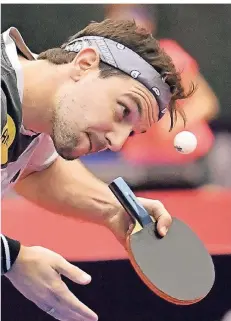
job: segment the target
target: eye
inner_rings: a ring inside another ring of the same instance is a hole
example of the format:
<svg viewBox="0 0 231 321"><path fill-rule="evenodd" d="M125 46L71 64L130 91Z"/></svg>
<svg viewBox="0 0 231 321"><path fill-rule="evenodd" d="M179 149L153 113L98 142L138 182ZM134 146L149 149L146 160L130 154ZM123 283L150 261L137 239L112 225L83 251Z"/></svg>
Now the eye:
<svg viewBox="0 0 231 321"><path fill-rule="evenodd" d="M123 114L124 118L125 118L130 115L131 112L129 108L125 106L124 109Z"/></svg>
<svg viewBox="0 0 231 321"><path fill-rule="evenodd" d="M133 131L131 131L129 135L129 137L131 137L135 135L135 132Z"/></svg>
<svg viewBox="0 0 231 321"><path fill-rule="evenodd" d="M122 117L123 119L129 116L131 112L131 110L123 103L119 102L120 107L121 105L122 110L122 114L123 116Z"/></svg>

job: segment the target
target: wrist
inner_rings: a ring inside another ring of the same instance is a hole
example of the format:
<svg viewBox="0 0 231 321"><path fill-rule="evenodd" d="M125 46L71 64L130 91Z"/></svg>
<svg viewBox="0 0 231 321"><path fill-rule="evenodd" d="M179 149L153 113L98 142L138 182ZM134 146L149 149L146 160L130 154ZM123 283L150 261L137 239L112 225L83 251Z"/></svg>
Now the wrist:
<svg viewBox="0 0 231 321"><path fill-rule="evenodd" d="M16 275L17 274L19 270L22 269L24 270L28 262L29 264L32 260L32 257L30 249L33 247L29 247L21 245L20 248L20 250L16 259L12 267L5 275L9 280L10 280L14 279L16 271ZM25 264L26 262L26 265Z"/></svg>
<svg viewBox="0 0 231 321"><path fill-rule="evenodd" d="M110 226L110 221L121 209L121 205L108 186L108 185L101 181L98 181L94 186L87 194L87 200L88 198L87 207L87 211L89 211L90 216L90 220L107 226L108 228L108 223Z"/></svg>
<svg viewBox="0 0 231 321"><path fill-rule="evenodd" d="M107 200L105 203L101 204L101 208L102 214L103 223L105 226L110 228L111 222L117 215L117 214L121 212L121 205L116 198L115 198L113 194L112 197L107 199Z"/></svg>
<svg viewBox="0 0 231 321"><path fill-rule="evenodd" d="M17 259L21 249L21 245L19 241L15 240L12 239L6 236L2 235L1 238L1 251L2 251L1 255L2 259L1 266L1 270L2 274L6 274L7 273L11 270Z"/></svg>

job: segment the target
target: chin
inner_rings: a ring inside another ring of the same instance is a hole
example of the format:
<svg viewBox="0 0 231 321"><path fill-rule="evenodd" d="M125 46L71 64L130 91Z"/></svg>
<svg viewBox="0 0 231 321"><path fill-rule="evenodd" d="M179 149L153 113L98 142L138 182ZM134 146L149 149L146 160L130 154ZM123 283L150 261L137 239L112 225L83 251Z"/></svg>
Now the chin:
<svg viewBox="0 0 231 321"><path fill-rule="evenodd" d="M73 154L69 154L65 152L59 152L57 151L59 155L59 156L68 161L72 161L77 159L80 157L78 156L74 156Z"/></svg>
<svg viewBox="0 0 231 321"><path fill-rule="evenodd" d="M90 154L89 150L76 148L72 150L63 149L61 150L57 150L58 154L64 159L70 161L77 159L80 157L85 156Z"/></svg>
<svg viewBox="0 0 231 321"><path fill-rule="evenodd" d="M60 141L56 139L53 139L54 145L57 152L63 159L70 161L74 160L89 153L89 141L85 139L86 140L80 139L80 136L79 139L73 139L69 140L65 139L61 139Z"/></svg>
<svg viewBox="0 0 231 321"><path fill-rule="evenodd" d="M56 150L59 155L59 156L68 161L72 161L79 158L80 155L75 152L77 151L69 148L56 148Z"/></svg>
<svg viewBox="0 0 231 321"><path fill-rule="evenodd" d="M67 161L73 161L78 159L79 157L80 156L74 157L71 155L60 155L61 157Z"/></svg>

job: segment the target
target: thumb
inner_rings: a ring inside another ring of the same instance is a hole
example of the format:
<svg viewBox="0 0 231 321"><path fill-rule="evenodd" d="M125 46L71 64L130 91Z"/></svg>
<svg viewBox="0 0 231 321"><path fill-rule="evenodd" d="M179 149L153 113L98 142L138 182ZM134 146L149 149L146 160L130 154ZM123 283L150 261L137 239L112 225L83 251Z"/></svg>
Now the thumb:
<svg viewBox="0 0 231 321"><path fill-rule="evenodd" d="M79 268L70 263L62 257L60 257L57 262L56 267L55 265L55 270L59 273L63 275L74 282L80 284L84 285L90 283L91 281L91 276Z"/></svg>
<svg viewBox="0 0 231 321"><path fill-rule="evenodd" d="M159 233L161 236L165 236L167 234L169 227L170 224L168 218L167 220L165 216L160 216L157 223L157 229Z"/></svg>

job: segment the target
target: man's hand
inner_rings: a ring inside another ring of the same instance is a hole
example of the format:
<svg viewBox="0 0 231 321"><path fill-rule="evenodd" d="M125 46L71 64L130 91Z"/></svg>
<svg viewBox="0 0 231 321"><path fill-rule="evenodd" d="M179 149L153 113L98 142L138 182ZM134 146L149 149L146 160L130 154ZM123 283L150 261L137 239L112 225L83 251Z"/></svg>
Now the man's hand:
<svg viewBox="0 0 231 321"><path fill-rule="evenodd" d="M138 198L139 200L152 217L157 221L157 227L158 231L161 236L165 236L172 222L172 218L161 202L157 200L148 199L144 198ZM133 227L134 223L122 207L121 207L119 211L115 215L109 216L107 225L122 245L125 246L128 233Z"/></svg>
<svg viewBox="0 0 231 321"><path fill-rule="evenodd" d="M91 277L83 271L68 262L61 256L47 249L40 247L26 247L22 246L18 257L11 270L6 275L12 283L25 297L34 302L37 306L57 319L65 321L79 321L98 320L97 315L85 305L81 302L70 292L68 288L62 280L60 274L65 276L74 282L83 285L87 284L91 281Z"/></svg>

